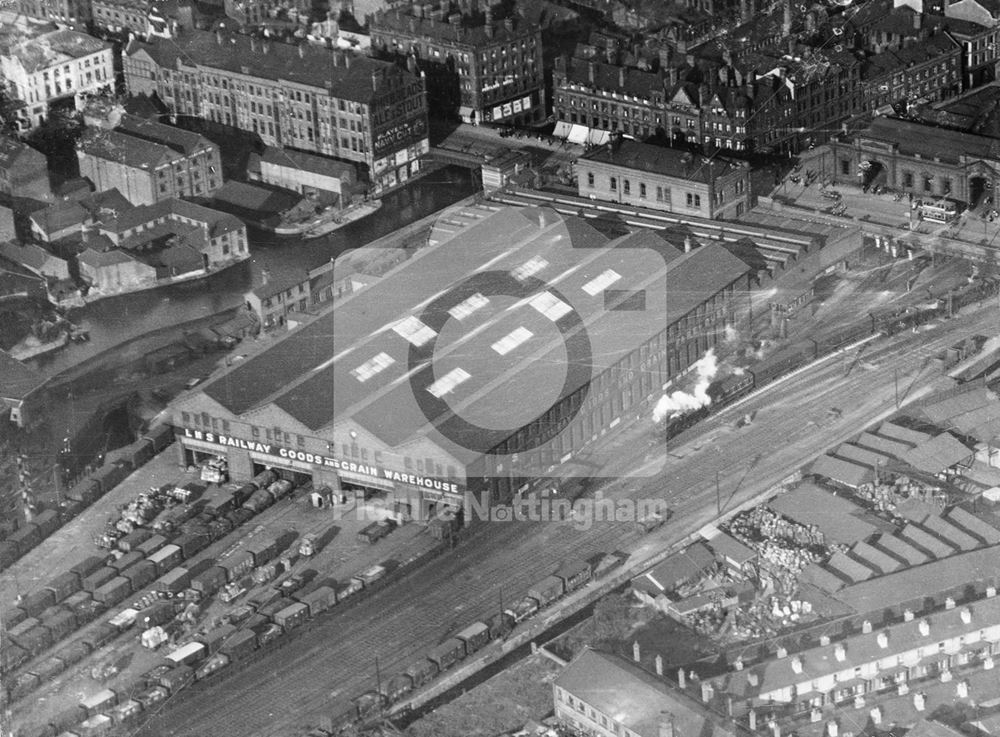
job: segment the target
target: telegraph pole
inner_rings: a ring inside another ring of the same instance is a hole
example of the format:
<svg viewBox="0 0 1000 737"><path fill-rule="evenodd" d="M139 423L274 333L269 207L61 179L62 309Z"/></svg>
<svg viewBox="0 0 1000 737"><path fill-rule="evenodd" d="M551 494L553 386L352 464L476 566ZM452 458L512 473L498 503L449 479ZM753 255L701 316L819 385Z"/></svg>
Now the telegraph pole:
<svg viewBox="0 0 1000 737"><path fill-rule="evenodd" d="M717 507L717 512L720 516L722 509L721 499L720 478L720 474L718 470L716 472L716 480L715 487L716 485Z"/></svg>

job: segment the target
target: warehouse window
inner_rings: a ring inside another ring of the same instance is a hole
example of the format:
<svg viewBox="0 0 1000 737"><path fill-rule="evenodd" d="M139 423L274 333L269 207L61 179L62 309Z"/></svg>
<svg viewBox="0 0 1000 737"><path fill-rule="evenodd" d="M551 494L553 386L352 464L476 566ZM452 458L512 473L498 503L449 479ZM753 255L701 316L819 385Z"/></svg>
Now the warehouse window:
<svg viewBox="0 0 1000 737"><path fill-rule="evenodd" d="M342 443L342 455L344 458L348 458L350 454L349 451L349 445L346 443Z"/></svg>
<svg viewBox="0 0 1000 737"><path fill-rule="evenodd" d="M405 469L409 471L412 470L413 462L412 464L412 459L410 457L406 456L405 458L404 456L404 465Z"/></svg>
<svg viewBox="0 0 1000 737"><path fill-rule="evenodd" d="M252 436L255 439L259 439L260 435L260 428L257 426L251 426L251 430Z"/></svg>
<svg viewBox="0 0 1000 737"><path fill-rule="evenodd" d="M593 188L595 185L595 180L593 172L587 172L587 181L588 187Z"/></svg>
<svg viewBox="0 0 1000 737"><path fill-rule="evenodd" d="M623 192L626 196L630 194L630 180L625 179L624 181L623 179Z"/></svg>
<svg viewBox="0 0 1000 737"><path fill-rule="evenodd" d="M189 415L186 411L181 413L182 420L182 424L186 425L189 424Z"/></svg>
<svg viewBox="0 0 1000 737"><path fill-rule="evenodd" d="M297 435L297 445L300 449L301 448L305 447L305 440L304 436L300 435Z"/></svg>
<svg viewBox="0 0 1000 737"><path fill-rule="evenodd" d="M358 458L360 454L359 447L356 443L351 445L351 457Z"/></svg>
<svg viewBox="0 0 1000 737"><path fill-rule="evenodd" d="M222 423L222 429L224 433L229 434L230 432L230 425L229 421L225 420L222 420L221 425Z"/></svg>
<svg viewBox="0 0 1000 737"><path fill-rule="evenodd" d="M610 177L610 181L609 188L612 192L617 190L617 178L615 177Z"/></svg>
<svg viewBox="0 0 1000 737"><path fill-rule="evenodd" d="M377 463L382 463L383 459L382 455L382 451L376 450L374 452L374 461Z"/></svg>
<svg viewBox="0 0 1000 737"><path fill-rule="evenodd" d="M202 418L202 424L207 428L210 424L210 417L207 412L203 412L201 416Z"/></svg>
<svg viewBox="0 0 1000 737"><path fill-rule="evenodd" d="M639 196L641 199L645 199L647 195L647 188L645 183L639 183Z"/></svg>
<svg viewBox="0 0 1000 737"><path fill-rule="evenodd" d="M368 450L365 448L361 448L361 460L367 462L368 458Z"/></svg>

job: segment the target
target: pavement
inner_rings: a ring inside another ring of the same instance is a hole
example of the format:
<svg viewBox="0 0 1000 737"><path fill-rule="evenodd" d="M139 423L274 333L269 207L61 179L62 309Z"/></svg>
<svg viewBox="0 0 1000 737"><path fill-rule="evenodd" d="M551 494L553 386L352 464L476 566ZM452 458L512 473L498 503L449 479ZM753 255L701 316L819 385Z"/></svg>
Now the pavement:
<svg viewBox="0 0 1000 737"><path fill-rule="evenodd" d="M466 623L487 617L520 596L565 560L618 549L633 553L632 561L651 557L724 514L750 502L829 447L855 436L873 419L894 412L894 374L905 385L915 384L908 401L948 382L929 368L929 357L961 338L996 324L989 308L967 314L918 334L907 333L867 348L864 369L846 376L855 356L846 353L822 363L743 403L738 414L756 413L750 427L735 427L736 411L725 410L700 425L697 432L658 449L642 445L622 454L606 471L620 471L620 479L607 485L605 492L617 499L664 499L675 511L674 519L654 535L642 537L631 523L601 522L583 531L566 522L494 524L419 571L346 610L331 610L307 638L297 639L278 652L214 684L195 688L176 709L169 707L137 730L139 735L203 735L257 737L292 734L304 724L315 723L320 711L346 705L347 700L375 686L375 657L383 678L400 671ZM546 612L546 620L559 614Z"/></svg>

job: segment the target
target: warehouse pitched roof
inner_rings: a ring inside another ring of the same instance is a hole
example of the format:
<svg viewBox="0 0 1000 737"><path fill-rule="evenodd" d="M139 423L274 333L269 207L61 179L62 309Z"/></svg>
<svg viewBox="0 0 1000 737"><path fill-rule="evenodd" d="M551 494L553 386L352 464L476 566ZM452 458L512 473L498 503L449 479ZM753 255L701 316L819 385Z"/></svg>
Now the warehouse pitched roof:
<svg viewBox="0 0 1000 737"><path fill-rule="evenodd" d="M955 466L970 459L975 454L950 433L945 432L917 445L913 450L903 454L901 459L918 470L928 473L937 474Z"/></svg>
<svg viewBox="0 0 1000 737"><path fill-rule="evenodd" d="M688 180L710 183L718 177L745 166L745 163L717 156L709 158L695 155L685 151L643 143L624 138L617 143L613 142L581 156L581 160L593 161Z"/></svg>
<svg viewBox="0 0 1000 737"><path fill-rule="evenodd" d="M873 480L874 474L871 468L857 463L830 455L823 455L816 459L810 469L811 473L828 478L851 488L856 488Z"/></svg>
<svg viewBox="0 0 1000 737"><path fill-rule="evenodd" d="M715 563L715 558L711 551L702 543L698 542L679 552L672 555L649 571L633 579L632 586L655 596L671 591L680 584L697 576L708 570Z"/></svg>
<svg viewBox="0 0 1000 737"><path fill-rule="evenodd" d="M444 241L421 250L379 281L283 339L275 349L264 352L206 384L201 391L237 415L270 403L314 432L338 420L356 422L392 447L414 437L427 437L458 459L477 460L517 428L533 421L539 408L586 385L636 346L662 331L666 326L749 271L745 264L713 244L668 261L652 249L629 248L631 236L610 240L581 219L534 208L500 208L466 224ZM569 350L561 334L576 318L585 325L591 348L573 337ZM494 430L497 417L508 418L509 428ZM508 401L511 396L522 397L515 407ZM434 366L427 359L433 345Z"/></svg>

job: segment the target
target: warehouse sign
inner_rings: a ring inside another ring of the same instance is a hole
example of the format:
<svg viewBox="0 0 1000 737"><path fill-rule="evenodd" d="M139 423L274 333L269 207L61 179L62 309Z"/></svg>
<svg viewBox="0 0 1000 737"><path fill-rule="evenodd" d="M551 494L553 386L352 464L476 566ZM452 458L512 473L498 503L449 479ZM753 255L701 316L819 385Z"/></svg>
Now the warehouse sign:
<svg viewBox="0 0 1000 737"><path fill-rule="evenodd" d="M269 443L264 443L203 431L184 428L184 436L201 442L226 448L230 447L249 451L274 458L279 462L283 459L297 461L327 467L354 474L406 484L440 492L461 493L458 484L437 479L393 470L370 464L358 463L287 448Z"/></svg>

